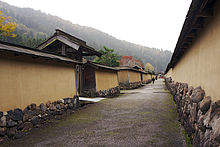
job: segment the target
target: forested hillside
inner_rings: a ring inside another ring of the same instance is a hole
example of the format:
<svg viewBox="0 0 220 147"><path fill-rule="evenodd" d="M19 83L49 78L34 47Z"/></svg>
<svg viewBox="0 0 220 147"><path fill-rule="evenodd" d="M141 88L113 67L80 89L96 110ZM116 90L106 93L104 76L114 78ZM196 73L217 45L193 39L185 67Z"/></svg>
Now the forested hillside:
<svg viewBox="0 0 220 147"><path fill-rule="evenodd" d="M33 47L35 46L54 33L55 29L59 28L73 35L86 41L88 45L89 45L97 49L103 49L103 46L114 49L117 54L125 56L127 55L132 56L142 61L144 64L148 62L152 64L155 68L155 70L160 71L164 71L171 57L172 53L169 51L165 51L154 48L151 48L131 43L117 39L116 38L98 30L90 27L82 26L75 24L73 24L69 21L64 20L56 16L51 15L43 13L40 11L36 11L30 8L19 8L0 1L0 10L3 11L6 16L11 16L12 20L18 24L15 34L18 35L14 38L8 38L0 37L0 40L6 41Z"/></svg>

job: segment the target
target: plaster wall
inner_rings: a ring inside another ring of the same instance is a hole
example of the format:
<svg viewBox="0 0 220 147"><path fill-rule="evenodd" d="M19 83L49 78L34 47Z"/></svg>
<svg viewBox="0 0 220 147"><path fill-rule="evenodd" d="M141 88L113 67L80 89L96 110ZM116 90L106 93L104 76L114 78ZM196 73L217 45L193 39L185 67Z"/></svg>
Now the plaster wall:
<svg viewBox="0 0 220 147"><path fill-rule="evenodd" d="M119 86L118 85L118 76L116 71L111 71L113 72L105 71L97 70L95 71L96 77L96 91L103 90L105 90Z"/></svg>
<svg viewBox="0 0 220 147"><path fill-rule="evenodd" d="M170 68L168 72L167 72L165 76L168 77L172 77L172 68Z"/></svg>
<svg viewBox="0 0 220 147"><path fill-rule="evenodd" d="M119 70L118 73L118 77L119 83L129 83L128 72L128 70Z"/></svg>
<svg viewBox="0 0 220 147"><path fill-rule="evenodd" d="M71 66L64 63L63 64L55 62L37 59L33 59L29 57L18 56L18 57L8 55L0 54L0 98L0 111L6 111L11 109L18 108L24 109L28 105L35 102L38 106L41 103L45 103L50 100L51 101L55 101L62 98L69 97L73 97L76 93L75 77L75 73L73 65Z"/></svg>
<svg viewBox="0 0 220 147"><path fill-rule="evenodd" d="M149 74L143 73L143 81L147 81L147 80L151 79L151 75Z"/></svg>
<svg viewBox="0 0 220 147"><path fill-rule="evenodd" d="M192 45L189 49L173 69L172 72L172 77L175 82L180 82L187 83L191 86L195 87L200 86L205 90L207 96L211 96L213 101L220 100L220 93L219 89L220 85L220 43L219 39L220 37L220 2L218 1L215 6L214 11L214 16L208 19L202 31L197 36L196 40L194 40Z"/></svg>
<svg viewBox="0 0 220 147"><path fill-rule="evenodd" d="M141 73L140 72L130 71L129 72L129 83L136 82L141 82Z"/></svg>

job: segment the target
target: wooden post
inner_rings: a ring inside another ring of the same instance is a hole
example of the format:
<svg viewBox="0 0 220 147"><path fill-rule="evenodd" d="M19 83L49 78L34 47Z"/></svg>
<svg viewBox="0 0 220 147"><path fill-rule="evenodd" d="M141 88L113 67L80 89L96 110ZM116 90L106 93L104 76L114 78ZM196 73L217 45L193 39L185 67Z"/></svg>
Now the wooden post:
<svg viewBox="0 0 220 147"><path fill-rule="evenodd" d="M65 56L66 54L66 49L65 44L62 43L61 50L61 54Z"/></svg>
<svg viewBox="0 0 220 147"><path fill-rule="evenodd" d="M80 65L79 68L79 95L82 94L83 88L83 77L84 79L83 75L84 77L83 72L82 65Z"/></svg>

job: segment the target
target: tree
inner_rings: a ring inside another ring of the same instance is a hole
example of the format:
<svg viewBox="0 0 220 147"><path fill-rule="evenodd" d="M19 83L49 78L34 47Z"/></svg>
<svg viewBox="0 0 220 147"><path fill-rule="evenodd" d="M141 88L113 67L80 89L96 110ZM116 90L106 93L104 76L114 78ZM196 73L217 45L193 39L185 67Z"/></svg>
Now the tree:
<svg viewBox="0 0 220 147"><path fill-rule="evenodd" d="M16 28L16 24L15 22L11 22L7 21L11 18L10 17L4 16L2 11L0 11L0 35L4 36L8 36L15 37L16 35L12 33Z"/></svg>
<svg viewBox="0 0 220 147"><path fill-rule="evenodd" d="M100 51L103 55L101 57L97 57L92 61L98 63L105 65L114 67L115 66L119 66L119 61L117 59L118 55L112 52L114 52L114 49L110 49L104 46L104 50L100 50Z"/></svg>
<svg viewBox="0 0 220 147"><path fill-rule="evenodd" d="M146 63L145 67L145 71L154 71L154 67L149 63Z"/></svg>

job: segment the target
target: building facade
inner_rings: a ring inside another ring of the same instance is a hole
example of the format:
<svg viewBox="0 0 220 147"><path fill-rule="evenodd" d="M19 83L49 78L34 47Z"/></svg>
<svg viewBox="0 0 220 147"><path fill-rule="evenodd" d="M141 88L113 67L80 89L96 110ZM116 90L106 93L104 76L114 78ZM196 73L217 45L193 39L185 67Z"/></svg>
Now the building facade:
<svg viewBox="0 0 220 147"><path fill-rule="evenodd" d="M129 67L125 67L121 66L123 67L117 67L118 70L119 68L118 74L119 84L121 89L132 89L140 87L142 84L143 77L142 76L142 71L137 70Z"/></svg>
<svg viewBox="0 0 220 147"><path fill-rule="evenodd" d="M219 75L220 71L220 40L219 42L220 34L220 1L214 0L193 0L187 15L181 32L174 52L170 62L167 67L166 72L166 85L174 97L174 101L176 102L181 124L183 125L188 135L191 137L193 146L199 146L203 147L210 146L220 146L220 93L219 89L220 83L220 79Z"/></svg>
<svg viewBox="0 0 220 147"><path fill-rule="evenodd" d="M82 90L81 94L82 96L91 97L97 97L95 96L102 97L108 97L117 96L120 92L118 80L118 76L117 74L118 70L114 68L106 66L91 62L88 61L87 63L83 65L83 73L82 71L83 79Z"/></svg>

